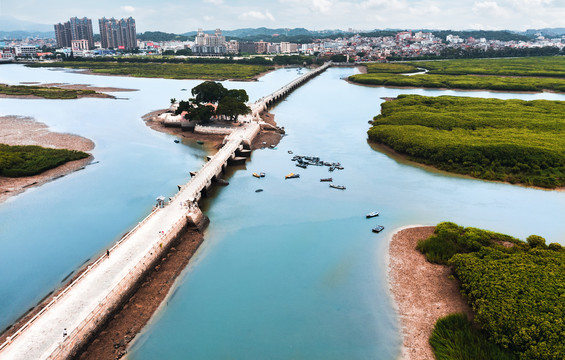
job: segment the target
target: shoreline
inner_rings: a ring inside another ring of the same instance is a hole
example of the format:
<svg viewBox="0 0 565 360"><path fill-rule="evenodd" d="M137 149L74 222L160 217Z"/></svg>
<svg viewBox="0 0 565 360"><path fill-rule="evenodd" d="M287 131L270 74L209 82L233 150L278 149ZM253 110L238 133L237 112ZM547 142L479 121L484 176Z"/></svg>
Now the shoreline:
<svg viewBox="0 0 565 360"><path fill-rule="evenodd" d="M455 173L440 169L434 166L410 160L409 156L404 154L399 153L392 148L384 144L381 144L374 142L367 138L367 143L376 151L383 153L399 163L417 167L428 171L447 176L457 177L465 179L480 181L517 186L522 188L549 191L554 191L561 192L565 191L565 187L546 188L535 186L531 186L519 183L515 183L513 184L509 182L496 180L489 180L478 178L476 178L466 174Z"/></svg>
<svg viewBox="0 0 565 360"><path fill-rule="evenodd" d="M49 130L48 126L29 117L13 116L0 116L0 143L11 145L38 145L43 147L74 150L88 152L94 149L95 145L91 140L77 135L58 133ZM84 159L69 162L34 176L13 178L0 176L0 204L32 187L36 187L82 169L93 161L94 157L91 155Z"/></svg>
<svg viewBox="0 0 565 360"><path fill-rule="evenodd" d="M451 267L429 263L425 258L416 248L417 242L428 237L433 233L435 226L423 226L418 225L400 228L389 238L387 270L388 287L398 316L402 341L399 360L435 360L430 344L429 339L437 320L441 317L454 313L465 313L468 318L472 318L472 311L460 293L459 284L455 279L449 277L451 273Z"/></svg>

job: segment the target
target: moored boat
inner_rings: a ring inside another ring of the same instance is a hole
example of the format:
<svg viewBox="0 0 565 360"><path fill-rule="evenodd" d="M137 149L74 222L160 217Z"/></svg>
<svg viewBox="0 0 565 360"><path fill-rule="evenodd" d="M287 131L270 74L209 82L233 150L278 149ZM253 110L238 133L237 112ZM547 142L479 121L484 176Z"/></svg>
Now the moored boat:
<svg viewBox="0 0 565 360"><path fill-rule="evenodd" d="M320 179L320 182L332 182L333 180L333 178L329 177L331 178L324 178Z"/></svg>
<svg viewBox="0 0 565 360"><path fill-rule="evenodd" d="M297 163L296 166L306 169L307 168L307 164L301 163Z"/></svg>
<svg viewBox="0 0 565 360"><path fill-rule="evenodd" d="M263 172L262 171L259 175L261 176L259 177L265 177L265 173Z"/></svg>
<svg viewBox="0 0 565 360"><path fill-rule="evenodd" d="M378 233L382 231L384 228L384 226L380 225L378 225L372 229L372 232Z"/></svg>
<svg viewBox="0 0 565 360"><path fill-rule="evenodd" d="M299 174L291 173L287 175L286 174L285 179L298 178L299 178L300 175Z"/></svg>
<svg viewBox="0 0 565 360"><path fill-rule="evenodd" d="M366 217L366 218L370 218L375 217L379 215L379 212L375 211L372 212L367 214Z"/></svg>
<svg viewBox="0 0 565 360"><path fill-rule="evenodd" d="M252 175L253 176L257 178L260 178L260 175L254 172Z"/></svg>
<svg viewBox="0 0 565 360"><path fill-rule="evenodd" d="M336 185L332 183L328 185L330 186L329 187L337 189L344 190L346 189L346 187L341 185Z"/></svg>

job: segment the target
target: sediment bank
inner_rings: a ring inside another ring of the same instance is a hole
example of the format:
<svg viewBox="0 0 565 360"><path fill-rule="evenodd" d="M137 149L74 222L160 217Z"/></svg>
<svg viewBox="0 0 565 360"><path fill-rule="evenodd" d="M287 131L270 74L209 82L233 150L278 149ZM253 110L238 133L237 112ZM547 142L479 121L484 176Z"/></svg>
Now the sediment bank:
<svg viewBox="0 0 565 360"><path fill-rule="evenodd" d="M472 316L471 309L461 295L458 281L450 277L451 269L447 266L433 264L428 262L423 254L416 250L416 246L419 240L429 237L434 232L435 226L417 226L402 229L392 235L389 246L389 255L388 272L389 286L400 321L402 341L400 360L435 360L434 355L428 341L437 320L441 317L454 313L465 313L470 319Z"/></svg>
<svg viewBox="0 0 565 360"><path fill-rule="evenodd" d="M90 140L77 135L57 133L49 131L48 126L33 119L28 117L12 116L0 116L0 143L11 145L38 145L43 147L74 150L88 152L94 148L94 143ZM9 198L25 191L26 188L38 186L83 168L93 160L92 156L84 159L68 162L58 167L34 176L14 178L4 177L0 176L0 204Z"/></svg>

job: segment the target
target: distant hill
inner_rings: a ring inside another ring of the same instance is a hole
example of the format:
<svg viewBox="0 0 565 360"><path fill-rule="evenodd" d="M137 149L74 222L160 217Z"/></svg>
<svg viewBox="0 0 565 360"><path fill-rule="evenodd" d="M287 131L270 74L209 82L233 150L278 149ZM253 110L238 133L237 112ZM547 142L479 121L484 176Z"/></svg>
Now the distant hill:
<svg viewBox="0 0 565 360"><path fill-rule="evenodd" d="M533 35L537 33L540 33L545 36L560 36L565 35L565 28L545 28L543 29L528 29L525 33L528 35Z"/></svg>
<svg viewBox="0 0 565 360"><path fill-rule="evenodd" d="M21 40L27 38L37 38L44 39L55 38L54 32L44 32L22 31L0 31L0 40Z"/></svg>
<svg viewBox="0 0 565 360"><path fill-rule="evenodd" d="M54 32L53 24L43 24L35 23L18 19L14 17L2 15L0 18L0 32L17 32L15 31L34 33L39 33Z"/></svg>

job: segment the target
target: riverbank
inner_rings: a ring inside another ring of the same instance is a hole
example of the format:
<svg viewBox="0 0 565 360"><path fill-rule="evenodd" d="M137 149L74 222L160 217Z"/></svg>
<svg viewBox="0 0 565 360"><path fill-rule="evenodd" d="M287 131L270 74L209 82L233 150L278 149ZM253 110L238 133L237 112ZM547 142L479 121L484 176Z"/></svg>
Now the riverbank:
<svg viewBox="0 0 565 360"><path fill-rule="evenodd" d="M83 137L77 135L57 133L49 131L48 126L31 118L16 116L2 116L0 119L0 143L11 145L36 145L44 147L82 151L87 152L92 150L95 146L92 141ZM12 178L0 176L0 203L4 202L10 197L21 193L30 187L39 186L48 182L84 168L88 164L93 160L93 156L84 159L68 162L58 167L44 172L38 175L26 177Z"/></svg>
<svg viewBox="0 0 565 360"><path fill-rule="evenodd" d="M161 258L161 262L152 269L144 278L143 282L130 298L124 303L108 323L101 328L86 348L74 358L82 360L118 359L126 354L128 345L150 320L168 294L176 279L187 265L200 246L204 239L202 233L195 229L190 229L170 248L166 255Z"/></svg>
<svg viewBox="0 0 565 360"><path fill-rule="evenodd" d="M392 235L389 245L388 277L390 290L395 303L400 322L402 341L401 360L434 360L434 355L428 341L437 320L446 315L459 312L465 313L470 319L472 316L471 309L460 294L458 281L450 277L451 271L449 267L430 263L426 261L425 256L416 249L417 242L430 236L434 232L435 226L415 226L401 229Z"/></svg>
<svg viewBox="0 0 565 360"><path fill-rule="evenodd" d="M127 89L108 87L96 87L85 84L74 84L52 83L47 83L43 84L35 82L21 82L20 85L14 85L0 84L0 98L29 99L41 99L70 100L84 98L104 98L113 99L117 98L104 92L122 92L137 91L133 89Z"/></svg>

